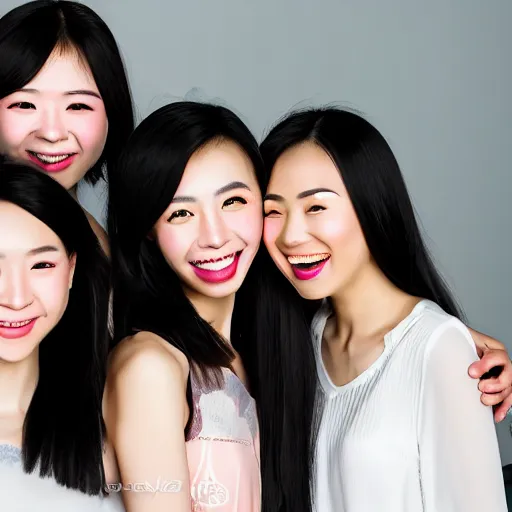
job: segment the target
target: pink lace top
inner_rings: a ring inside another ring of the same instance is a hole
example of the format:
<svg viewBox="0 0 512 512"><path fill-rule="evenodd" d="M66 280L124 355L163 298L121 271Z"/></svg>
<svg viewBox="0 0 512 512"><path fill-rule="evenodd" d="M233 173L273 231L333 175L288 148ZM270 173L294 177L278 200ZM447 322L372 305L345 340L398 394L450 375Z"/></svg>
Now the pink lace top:
<svg viewBox="0 0 512 512"><path fill-rule="evenodd" d="M190 476L191 493L194 511L237 512L260 512L260 499L261 491L259 453L259 437L257 416L255 402L242 383L233 372L224 369L224 383L221 389L210 390L202 388L191 373L191 384L193 400L192 422L186 444Z"/></svg>

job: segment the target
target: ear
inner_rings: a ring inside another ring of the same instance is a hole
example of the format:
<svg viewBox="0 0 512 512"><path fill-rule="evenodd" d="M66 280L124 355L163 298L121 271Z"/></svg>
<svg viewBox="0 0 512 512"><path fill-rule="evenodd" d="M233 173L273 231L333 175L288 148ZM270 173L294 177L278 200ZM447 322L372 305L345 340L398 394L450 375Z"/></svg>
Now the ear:
<svg viewBox="0 0 512 512"><path fill-rule="evenodd" d="M73 280L74 274L76 267L76 253L74 253L70 256L69 261L69 289L73 288L72 287Z"/></svg>

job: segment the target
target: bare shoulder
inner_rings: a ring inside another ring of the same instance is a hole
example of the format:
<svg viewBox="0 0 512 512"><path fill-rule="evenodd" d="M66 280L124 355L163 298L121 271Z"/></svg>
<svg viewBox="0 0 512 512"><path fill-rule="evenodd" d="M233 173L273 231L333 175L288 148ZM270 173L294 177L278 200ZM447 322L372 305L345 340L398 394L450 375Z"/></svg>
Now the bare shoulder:
<svg viewBox="0 0 512 512"><path fill-rule="evenodd" d="M105 254L110 258L110 248L108 236L106 232L103 228L98 222L93 215L84 209L84 211L91 227L96 235Z"/></svg>
<svg viewBox="0 0 512 512"><path fill-rule="evenodd" d="M189 367L186 357L160 337L150 332L141 332L124 339L117 345L110 355L106 382L103 399L103 412L108 431L114 435L118 429L120 421L132 415L136 415L147 409L146 415L157 414L163 404L174 404L176 414L183 419L183 426L187 422L189 413L186 396Z"/></svg>
<svg viewBox="0 0 512 512"><path fill-rule="evenodd" d="M175 382L180 381L186 386L189 369L188 362L184 354L154 333L144 331L123 339L110 354L107 387L110 381L116 382L120 380L125 382L129 379L137 383L141 380L151 382L171 379Z"/></svg>

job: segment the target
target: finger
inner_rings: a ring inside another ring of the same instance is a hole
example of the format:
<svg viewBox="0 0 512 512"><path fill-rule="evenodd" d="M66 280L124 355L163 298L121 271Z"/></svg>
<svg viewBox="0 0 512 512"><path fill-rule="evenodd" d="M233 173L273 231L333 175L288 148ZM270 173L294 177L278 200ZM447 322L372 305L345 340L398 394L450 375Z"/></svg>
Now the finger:
<svg viewBox="0 0 512 512"><path fill-rule="evenodd" d="M497 407L496 408L494 413L494 417L496 422L500 422L504 420L506 418L507 414L512 406L512 395L510 395L503 401L504 402Z"/></svg>
<svg viewBox="0 0 512 512"><path fill-rule="evenodd" d="M478 385L478 389L483 393L500 393L509 390L508 393L512 393L512 385L507 378L507 374L503 372L499 376L495 378L483 379L479 381Z"/></svg>
<svg viewBox="0 0 512 512"><path fill-rule="evenodd" d="M484 405L489 406L494 406L500 404L509 397L510 393L507 389L506 391L499 393L495 393L491 394L483 393L481 396L481 400Z"/></svg>
<svg viewBox="0 0 512 512"><path fill-rule="evenodd" d="M481 360L473 363L469 369L469 375L474 378L480 378L494 367L503 367L512 373L512 365L506 351L500 350L486 350ZM509 378L512 380L512 374Z"/></svg>

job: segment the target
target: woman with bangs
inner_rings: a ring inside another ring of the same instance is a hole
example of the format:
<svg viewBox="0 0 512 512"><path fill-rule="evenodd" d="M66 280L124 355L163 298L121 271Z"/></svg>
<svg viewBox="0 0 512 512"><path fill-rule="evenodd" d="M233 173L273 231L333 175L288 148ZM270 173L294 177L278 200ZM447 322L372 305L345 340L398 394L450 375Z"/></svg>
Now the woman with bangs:
<svg viewBox="0 0 512 512"><path fill-rule="evenodd" d="M118 481L117 469L108 446L102 414L102 401L109 341L107 326L109 287L109 264L81 208L63 188L45 174L23 165L0 162L0 499L3 510L47 510L53 512L122 512L124 508L119 494L108 496L105 491L107 483Z"/></svg>
<svg viewBox="0 0 512 512"><path fill-rule="evenodd" d="M15 8L0 18L0 154L35 167L48 174L68 190L77 200L77 186L82 179L92 184L103 178L114 163L134 126L132 102L124 66L115 40L110 30L100 17L88 7L80 3L71 1L35 0ZM95 219L87 212L88 219L107 252L108 248L107 235Z"/></svg>

